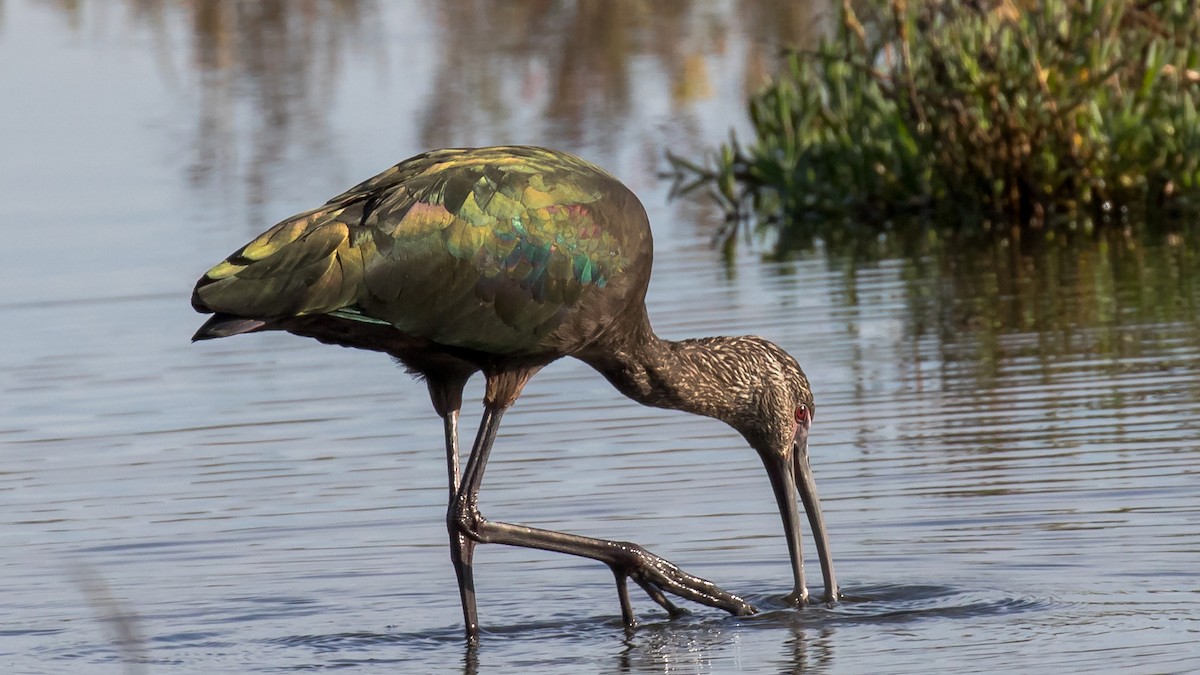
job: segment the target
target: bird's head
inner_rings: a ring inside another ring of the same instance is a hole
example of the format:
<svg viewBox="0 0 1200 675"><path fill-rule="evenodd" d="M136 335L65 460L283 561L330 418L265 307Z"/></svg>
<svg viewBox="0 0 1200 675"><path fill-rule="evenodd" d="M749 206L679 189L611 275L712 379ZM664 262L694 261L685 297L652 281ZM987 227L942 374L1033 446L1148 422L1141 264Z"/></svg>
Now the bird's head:
<svg viewBox="0 0 1200 675"><path fill-rule="evenodd" d="M747 440L758 453L767 471L785 528L795 583L794 591L787 599L798 604L808 600L808 592L805 584L801 549L797 494L804 505L816 544L825 583L825 601L834 601L838 595L822 512L808 455L808 440L815 413L814 398L807 378L796 360L779 347L764 340L753 339L745 347L749 352L759 352L748 360L754 364L745 393L748 405L738 406L743 413L729 421Z"/></svg>
<svg viewBox="0 0 1200 675"><path fill-rule="evenodd" d="M681 410L722 420L740 433L759 455L767 471L784 525L796 586L788 599L798 604L807 600L801 551L797 493L803 503L814 534L824 576L827 602L837 599L838 595L821 508L808 458L808 439L814 416L814 399L808 380L797 361L777 345L756 336L694 338L677 342L663 341L652 336L635 343L632 349L607 352L593 363L623 393L645 404ZM639 353L637 344L650 344L652 348Z"/></svg>

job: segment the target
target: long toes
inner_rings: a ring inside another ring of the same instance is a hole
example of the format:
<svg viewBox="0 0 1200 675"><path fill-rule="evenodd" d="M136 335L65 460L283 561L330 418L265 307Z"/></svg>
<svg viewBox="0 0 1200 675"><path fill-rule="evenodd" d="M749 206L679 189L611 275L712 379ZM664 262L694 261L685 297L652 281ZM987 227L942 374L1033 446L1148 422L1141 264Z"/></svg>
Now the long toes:
<svg viewBox="0 0 1200 675"><path fill-rule="evenodd" d="M685 613L665 598L667 593L708 606L723 609L734 615L746 615L756 613L756 608L737 596L726 592L713 583L685 572L677 566L636 544L625 542L621 544L624 555L609 563L615 573L634 579L652 599L674 617Z"/></svg>
<svg viewBox="0 0 1200 675"><path fill-rule="evenodd" d="M735 615L746 615L756 613L756 609L739 597L723 590L711 582L688 574L670 564L668 569L655 569L658 573L653 580L654 585L677 596L710 606L723 609Z"/></svg>
<svg viewBox="0 0 1200 675"><path fill-rule="evenodd" d="M666 611L671 618L676 618L688 613L687 611L673 604L655 584L635 575L633 579L643 590L646 594Z"/></svg>
<svg viewBox="0 0 1200 675"><path fill-rule="evenodd" d="M636 627L637 621L630 602L626 582L627 575L617 567L611 567L616 581L618 592L618 596L622 614L622 618L624 625L628 628Z"/></svg>

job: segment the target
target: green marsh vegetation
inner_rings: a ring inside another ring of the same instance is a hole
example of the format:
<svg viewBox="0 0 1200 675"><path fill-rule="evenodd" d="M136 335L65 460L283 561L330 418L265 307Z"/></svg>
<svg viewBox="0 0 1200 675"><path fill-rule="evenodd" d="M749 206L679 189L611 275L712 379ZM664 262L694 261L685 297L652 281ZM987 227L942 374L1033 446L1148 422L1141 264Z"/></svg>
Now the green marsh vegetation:
<svg viewBox="0 0 1200 675"><path fill-rule="evenodd" d="M728 254L742 237L759 234L773 257L816 246L843 276L845 302L856 305L860 271L881 259L896 259L908 290L905 331L917 345L930 337L939 345L941 362L977 370L981 385L1002 376L1014 349L1029 350L1048 364L1080 350L1111 358L1114 370L1181 324L1200 326L1200 6L1200 0L1067 1L842 0L831 35L813 49L785 54L786 68L748 101L754 138L730 140L701 160L671 157L677 192L712 194L729 216L722 237Z"/></svg>
<svg viewBox="0 0 1200 675"><path fill-rule="evenodd" d="M1200 13L1197 0L990 2L871 0L853 4L842 0L833 34L812 50L787 53L785 70L748 101L755 139L745 143L733 138L701 161L670 157L679 192L709 191L730 215L725 241L732 245L743 221L771 234L780 250L811 244L867 246L896 234L922 248L933 239L1043 239L1066 235L1194 223L1200 213Z"/></svg>

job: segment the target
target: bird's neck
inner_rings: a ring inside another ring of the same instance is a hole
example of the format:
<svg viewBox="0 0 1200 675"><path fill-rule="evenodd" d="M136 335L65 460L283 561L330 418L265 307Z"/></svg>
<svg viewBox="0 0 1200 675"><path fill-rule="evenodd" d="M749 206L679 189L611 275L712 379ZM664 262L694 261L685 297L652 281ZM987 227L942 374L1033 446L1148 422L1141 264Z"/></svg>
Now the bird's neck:
<svg viewBox="0 0 1200 675"><path fill-rule="evenodd" d="M746 372L744 359L739 358L740 342L753 338L711 337L673 341L660 338L654 334L648 322L643 322L638 330L624 337L618 345L611 345L594 357L581 357L602 374L623 394L644 405L678 410L720 419L739 429L739 414L746 409L745 400L750 394L750 382L753 374Z"/></svg>

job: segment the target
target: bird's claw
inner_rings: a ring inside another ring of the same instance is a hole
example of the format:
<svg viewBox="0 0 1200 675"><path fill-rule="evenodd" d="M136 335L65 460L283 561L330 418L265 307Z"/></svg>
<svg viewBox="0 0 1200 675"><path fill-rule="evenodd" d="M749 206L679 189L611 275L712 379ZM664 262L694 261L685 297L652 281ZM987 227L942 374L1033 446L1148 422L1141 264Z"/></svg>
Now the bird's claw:
<svg viewBox="0 0 1200 675"><path fill-rule="evenodd" d="M741 598L723 590L711 582L683 571L679 567L636 544L622 543L622 555L609 563L617 581L623 619L626 625L631 627L637 624L629 602L625 579L632 579L649 597L666 611L672 619L689 613L686 609L676 606L666 597L668 593L695 602L727 611L737 617L756 613L757 609Z"/></svg>

